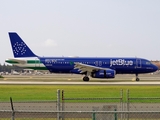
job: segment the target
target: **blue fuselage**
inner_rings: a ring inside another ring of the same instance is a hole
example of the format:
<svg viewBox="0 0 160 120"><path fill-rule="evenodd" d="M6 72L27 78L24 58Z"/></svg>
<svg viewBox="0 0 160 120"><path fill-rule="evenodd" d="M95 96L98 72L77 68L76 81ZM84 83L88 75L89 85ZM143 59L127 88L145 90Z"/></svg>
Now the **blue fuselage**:
<svg viewBox="0 0 160 120"><path fill-rule="evenodd" d="M69 57L39 57L39 59L47 68L50 72L59 73L75 73L79 74L81 72L76 69L74 69L74 66L76 62L88 65L104 68L108 68L112 69L116 71L116 74L134 74L147 73L154 72L158 69L157 66L154 65L148 60L140 58L97 58L79 57L75 58Z"/></svg>

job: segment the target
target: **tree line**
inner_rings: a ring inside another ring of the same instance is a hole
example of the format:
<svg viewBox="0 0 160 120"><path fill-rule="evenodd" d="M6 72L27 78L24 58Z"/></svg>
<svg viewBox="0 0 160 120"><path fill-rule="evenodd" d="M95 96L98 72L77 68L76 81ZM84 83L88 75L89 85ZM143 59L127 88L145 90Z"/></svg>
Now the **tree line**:
<svg viewBox="0 0 160 120"><path fill-rule="evenodd" d="M0 63L0 72L6 72L10 73L12 69L13 70L16 70L18 72L22 71L24 68L13 65L10 65L6 64L8 65L4 64L2 66Z"/></svg>

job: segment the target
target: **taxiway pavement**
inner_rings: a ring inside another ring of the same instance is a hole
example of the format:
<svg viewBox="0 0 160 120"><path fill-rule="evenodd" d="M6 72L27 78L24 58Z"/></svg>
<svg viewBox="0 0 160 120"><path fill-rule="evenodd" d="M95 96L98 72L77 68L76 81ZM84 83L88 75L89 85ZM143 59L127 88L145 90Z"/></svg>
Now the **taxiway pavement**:
<svg viewBox="0 0 160 120"><path fill-rule="evenodd" d="M135 81L135 75L115 75L117 76L113 79L99 79L91 78L90 81L86 82L85 83L82 79L83 76L82 75L68 74L51 74L47 75L5 75L3 79L2 77L0 80L0 84L14 84L19 85L17 84L23 85L27 84L40 85L160 85L160 74L145 74L139 75L140 80L139 82Z"/></svg>

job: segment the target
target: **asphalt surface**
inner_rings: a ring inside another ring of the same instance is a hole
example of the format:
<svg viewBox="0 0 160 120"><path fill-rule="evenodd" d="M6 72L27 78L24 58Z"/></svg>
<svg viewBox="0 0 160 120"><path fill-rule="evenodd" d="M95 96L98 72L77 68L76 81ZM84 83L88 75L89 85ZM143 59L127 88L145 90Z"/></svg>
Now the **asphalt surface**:
<svg viewBox="0 0 160 120"><path fill-rule="evenodd" d="M135 75L116 75L116 78L112 79L100 79L90 78L90 81L86 82L85 83L82 79L83 77L82 75L68 74L50 74L48 75L5 75L3 79L2 77L0 80L0 84L27 84L52 85L160 85L160 74L147 74L139 75L140 81L135 81Z"/></svg>

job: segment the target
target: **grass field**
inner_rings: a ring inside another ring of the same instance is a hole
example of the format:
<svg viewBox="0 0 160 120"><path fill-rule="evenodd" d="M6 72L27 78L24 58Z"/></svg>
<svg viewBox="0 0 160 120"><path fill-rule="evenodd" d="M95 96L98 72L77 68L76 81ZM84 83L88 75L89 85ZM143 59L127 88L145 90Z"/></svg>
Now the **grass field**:
<svg viewBox="0 0 160 120"><path fill-rule="evenodd" d="M120 92L123 88L123 97L125 102L126 100L127 92L126 92L129 88L130 93L130 97L160 97L160 86L118 86L92 85L0 85L0 101L3 102L5 101L6 102L10 100L9 98L12 97L13 101L42 101L55 100L57 99L56 94L57 96L57 89L64 90L64 97L67 98L89 98L116 97L121 97L121 93ZM70 102L72 101L67 101ZM95 101L98 102L100 101ZM151 101L154 102L156 101Z"/></svg>

